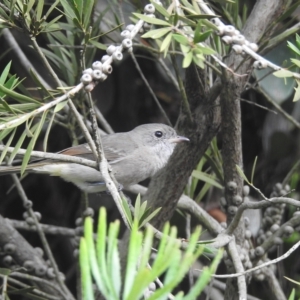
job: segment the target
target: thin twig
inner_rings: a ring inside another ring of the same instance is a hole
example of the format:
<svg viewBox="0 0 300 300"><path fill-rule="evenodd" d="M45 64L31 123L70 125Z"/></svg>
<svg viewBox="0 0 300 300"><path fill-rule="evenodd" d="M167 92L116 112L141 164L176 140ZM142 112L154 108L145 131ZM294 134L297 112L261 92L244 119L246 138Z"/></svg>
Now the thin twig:
<svg viewBox="0 0 300 300"><path fill-rule="evenodd" d="M268 95L264 94L265 98L272 106L276 108L276 109L280 114L294 125L299 129L300 129L300 123L283 109L282 110L281 106L271 99ZM261 92L258 88L252 87L255 90Z"/></svg>
<svg viewBox="0 0 300 300"><path fill-rule="evenodd" d="M273 264L275 264L285 259L291 255L300 245L300 241L299 241L294 245L285 253L281 256L273 260L268 261L260 265L242 272L232 274L222 275L211 275L215 278L233 278L245 275L261 269ZM201 273L201 270L197 270L200 271Z"/></svg>
<svg viewBox="0 0 300 300"><path fill-rule="evenodd" d="M32 208L30 206L27 209L30 216L34 221L37 228L37 232L40 238L48 258L50 261L54 271L55 277L60 287L64 294L65 299L71 299L75 300L73 296L68 289L62 279L60 275L58 267L52 253L46 238L42 229ZM16 186L18 192L23 202L24 207L28 206L29 200L20 182L18 177L14 174L11 175Z"/></svg>
<svg viewBox="0 0 300 300"><path fill-rule="evenodd" d="M54 300L61 300L61 298L56 297L47 293L41 291L37 289L32 289L31 292L39 296L43 297L47 299ZM10 284L14 284L26 289L31 288L32 288L32 286L25 284L17 280L10 277L8 277L8 281ZM5 275L0 274L0 278L4 278Z"/></svg>
<svg viewBox="0 0 300 300"><path fill-rule="evenodd" d="M46 224L40 224L41 229L42 229L45 234L54 235L60 235L68 237L73 237L77 234L75 234L75 230L71 228L67 228L59 226L50 225ZM9 223L15 228L19 230L23 230L36 232L37 230L36 226L29 225L26 221L15 220L9 219Z"/></svg>
<svg viewBox="0 0 300 300"><path fill-rule="evenodd" d="M142 79L148 90L153 98L161 113L165 119L168 125L172 126L172 125L166 113L156 96L153 90L150 86L139 65L132 51L130 54L133 61L138 72L139 72L140 76Z"/></svg>

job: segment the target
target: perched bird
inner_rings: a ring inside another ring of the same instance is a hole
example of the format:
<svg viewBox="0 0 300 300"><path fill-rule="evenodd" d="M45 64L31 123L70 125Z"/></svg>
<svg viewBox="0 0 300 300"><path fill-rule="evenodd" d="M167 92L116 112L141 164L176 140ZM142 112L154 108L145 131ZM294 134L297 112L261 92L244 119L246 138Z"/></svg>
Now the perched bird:
<svg viewBox="0 0 300 300"><path fill-rule="evenodd" d="M177 143L189 141L187 137L178 136L174 129L164 124L146 124L139 126L128 132L110 134L102 137L103 148L105 156L109 163L116 180L123 186L130 186L146 179L152 176L166 165ZM79 164L47 159L43 159L28 164L25 172L50 174L52 176L58 176L65 180L74 184L80 189L89 193L95 193L107 190L101 172L93 168ZM59 154L76 156L91 160L96 160L87 143L62 150ZM6 167L0 167L0 175L20 172L21 166L8 166Z"/></svg>

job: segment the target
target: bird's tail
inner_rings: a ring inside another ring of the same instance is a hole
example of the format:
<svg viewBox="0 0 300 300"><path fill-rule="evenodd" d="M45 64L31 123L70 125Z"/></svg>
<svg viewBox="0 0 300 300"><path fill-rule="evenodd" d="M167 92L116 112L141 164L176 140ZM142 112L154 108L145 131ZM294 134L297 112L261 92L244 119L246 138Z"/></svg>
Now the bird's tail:
<svg viewBox="0 0 300 300"><path fill-rule="evenodd" d="M17 165L19 166L0 166L0 176L3 175L13 174L20 173L21 171L21 165ZM41 163L35 163L27 165L25 172L26 173L31 173L35 172L35 168L41 165Z"/></svg>

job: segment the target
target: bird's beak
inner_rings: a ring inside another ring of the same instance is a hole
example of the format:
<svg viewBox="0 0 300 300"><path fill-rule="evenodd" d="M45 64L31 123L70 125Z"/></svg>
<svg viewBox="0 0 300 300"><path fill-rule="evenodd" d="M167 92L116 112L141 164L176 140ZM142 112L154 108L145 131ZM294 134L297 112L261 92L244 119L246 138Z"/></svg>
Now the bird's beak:
<svg viewBox="0 0 300 300"><path fill-rule="evenodd" d="M191 141L187 138L182 136L176 136L178 137L169 139L170 143L176 143L187 142Z"/></svg>

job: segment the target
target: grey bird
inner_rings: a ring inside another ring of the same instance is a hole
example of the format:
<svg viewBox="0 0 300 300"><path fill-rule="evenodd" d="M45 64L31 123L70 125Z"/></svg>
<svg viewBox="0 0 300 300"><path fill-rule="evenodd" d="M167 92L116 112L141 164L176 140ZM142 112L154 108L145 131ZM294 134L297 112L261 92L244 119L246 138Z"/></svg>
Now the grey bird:
<svg viewBox="0 0 300 300"><path fill-rule="evenodd" d="M139 126L128 132L110 134L102 137L102 141L104 153L112 169L112 172L118 182L124 187L132 185L151 177L166 165L175 148L176 144L190 140L188 138L177 135L176 131L169 126L162 124L145 124ZM75 163L64 162L47 159L43 159L38 161L30 163L26 168L26 172L48 174L52 176L58 176L65 180L74 184L80 189L89 193L97 193L106 190L106 186L100 171L93 168ZM81 157L90 160L96 160L87 143L62 150L59 154ZM21 166L8 166L6 167L0 167L0 175L20 172Z"/></svg>

